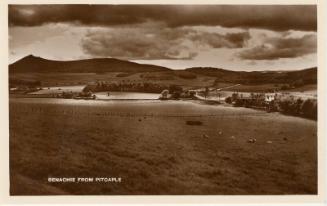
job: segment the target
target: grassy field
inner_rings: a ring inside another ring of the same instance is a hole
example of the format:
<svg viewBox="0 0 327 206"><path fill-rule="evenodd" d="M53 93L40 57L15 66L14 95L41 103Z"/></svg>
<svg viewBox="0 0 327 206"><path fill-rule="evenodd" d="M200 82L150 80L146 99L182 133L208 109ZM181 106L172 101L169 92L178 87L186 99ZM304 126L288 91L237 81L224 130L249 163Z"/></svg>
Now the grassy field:
<svg viewBox="0 0 327 206"><path fill-rule="evenodd" d="M85 85L91 82L102 81L107 81L112 83L124 81L129 82L137 83L144 82L148 82L160 84L166 84L168 85L173 84L182 85L185 87L201 87L210 86L215 82L215 77L210 77L202 75L196 75L196 78L192 79L187 79L179 77L179 72L162 72L140 73L131 73L128 75L120 77L119 75L124 73L114 72L97 74L95 73L24 73L10 74L10 78L15 79L31 80L36 81L41 81L44 87L60 86L69 85L67 86L76 85Z"/></svg>
<svg viewBox="0 0 327 206"><path fill-rule="evenodd" d="M145 194L150 195L163 194L167 195L198 194L317 194L317 122L300 118L242 108L203 105L195 102L171 101L92 101L81 100L10 98L10 194L15 195L35 195L72 194L115 195L119 194L130 195ZM48 183L47 177L122 177L122 183ZM186 125L189 120L202 122L202 125ZM249 138L256 138L256 143L248 143Z"/></svg>

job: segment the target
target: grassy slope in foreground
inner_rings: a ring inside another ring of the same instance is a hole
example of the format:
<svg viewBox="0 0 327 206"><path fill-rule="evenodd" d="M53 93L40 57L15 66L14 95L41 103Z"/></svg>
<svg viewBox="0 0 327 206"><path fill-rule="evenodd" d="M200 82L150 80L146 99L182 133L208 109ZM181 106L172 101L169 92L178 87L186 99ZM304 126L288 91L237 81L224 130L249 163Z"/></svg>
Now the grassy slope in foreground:
<svg viewBox="0 0 327 206"><path fill-rule="evenodd" d="M127 194L131 195L142 194L286 194L317 194L317 122L309 120L241 108L216 107L185 102L145 103L109 103L99 102L92 104L86 101L79 101L79 106L67 100L67 104L42 104L34 100L10 99L10 155L11 195L84 194ZM109 177L123 177L123 183L47 184L47 176L58 177ZM198 120L203 122L203 126L190 126L185 124L185 120ZM205 115L201 117L173 117L199 114ZM248 138L257 138L257 143L247 143ZM217 116L207 117L209 113ZM24 101L35 101L35 103L28 103Z"/></svg>

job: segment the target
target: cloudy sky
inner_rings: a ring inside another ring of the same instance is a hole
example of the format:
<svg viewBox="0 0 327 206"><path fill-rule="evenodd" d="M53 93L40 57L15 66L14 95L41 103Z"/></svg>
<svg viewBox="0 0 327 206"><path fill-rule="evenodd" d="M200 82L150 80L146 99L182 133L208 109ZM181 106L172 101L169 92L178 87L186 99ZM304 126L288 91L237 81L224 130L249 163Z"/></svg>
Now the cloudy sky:
<svg viewBox="0 0 327 206"><path fill-rule="evenodd" d="M30 54L48 59L63 60L82 59L100 57L112 57L136 62L160 65L176 69L198 66L208 66L236 70L281 70L300 69L317 66L317 17L316 6L306 5L296 6L274 5L259 6L247 5L89 5L9 5L9 35L10 63Z"/></svg>

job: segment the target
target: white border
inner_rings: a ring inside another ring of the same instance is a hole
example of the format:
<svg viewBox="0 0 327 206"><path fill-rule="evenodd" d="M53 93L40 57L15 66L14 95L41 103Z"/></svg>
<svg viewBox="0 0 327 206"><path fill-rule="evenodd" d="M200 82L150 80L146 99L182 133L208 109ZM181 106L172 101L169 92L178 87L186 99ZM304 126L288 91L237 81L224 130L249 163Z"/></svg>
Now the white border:
<svg viewBox="0 0 327 206"><path fill-rule="evenodd" d="M167 0L165 1L155 0L59 0L2 0L0 3L0 12L1 16L0 21L0 37L2 44L0 51L0 73L1 83L0 90L2 95L0 107L0 114L2 114L0 120L0 161L1 165L0 174L0 203L28 203L32 204L39 203L135 203L149 204L158 203L198 203L205 204L220 203L247 204L251 203L268 204L291 203L298 203L297 205L305 203L321 203L325 202L325 189L326 181L325 177L326 169L325 147L326 121L326 108L325 110L327 90L325 81L327 76L326 67L326 28L324 22L326 19L326 0L320 0L242 0L203 0L199 1L191 0ZM318 106L318 195L264 195L260 196L252 195L241 196L237 195L223 196L224 195L210 196L118 196L9 196L9 139L8 86L8 66L9 62L8 49L8 4L244 4L273 4L284 5L289 4L293 5L304 4L318 4Z"/></svg>

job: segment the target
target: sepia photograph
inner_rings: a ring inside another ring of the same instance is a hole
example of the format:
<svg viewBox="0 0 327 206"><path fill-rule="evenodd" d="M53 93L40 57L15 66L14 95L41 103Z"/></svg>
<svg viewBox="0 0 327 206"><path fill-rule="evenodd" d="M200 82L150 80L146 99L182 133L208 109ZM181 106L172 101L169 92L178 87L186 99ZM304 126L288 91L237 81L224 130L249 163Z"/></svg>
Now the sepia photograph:
<svg viewBox="0 0 327 206"><path fill-rule="evenodd" d="M8 53L9 133L9 166L10 182L8 190L11 196L96 195L318 195L318 110L317 5L210 4L12 4L8 4Z"/></svg>

